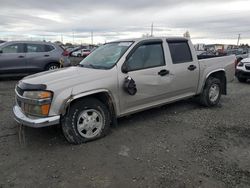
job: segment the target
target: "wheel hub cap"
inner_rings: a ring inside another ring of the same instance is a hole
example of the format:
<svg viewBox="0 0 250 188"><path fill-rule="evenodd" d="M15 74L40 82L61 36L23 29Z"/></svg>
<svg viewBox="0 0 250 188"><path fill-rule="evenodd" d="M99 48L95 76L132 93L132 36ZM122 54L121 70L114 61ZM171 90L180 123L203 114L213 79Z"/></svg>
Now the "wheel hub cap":
<svg viewBox="0 0 250 188"><path fill-rule="evenodd" d="M52 66L48 68L50 69L49 70L59 69L58 68L57 66Z"/></svg>
<svg viewBox="0 0 250 188"><path fill-rule="evenodd" d="M214 84L210 87L209 92L209 97L210 101L214 102L218 99L220 91L219 86L216 84Z"/></svg>
<svg viewBox="0 0 250 188"><path fill-rule="evenodd" d="M98 111L94 109L87 109L89 110L84 110L79 116L77 123L77 128L80 135L86 138L93 138L99 134L102 129L104 124L103 119L104 121L102 114Z"/></svg>

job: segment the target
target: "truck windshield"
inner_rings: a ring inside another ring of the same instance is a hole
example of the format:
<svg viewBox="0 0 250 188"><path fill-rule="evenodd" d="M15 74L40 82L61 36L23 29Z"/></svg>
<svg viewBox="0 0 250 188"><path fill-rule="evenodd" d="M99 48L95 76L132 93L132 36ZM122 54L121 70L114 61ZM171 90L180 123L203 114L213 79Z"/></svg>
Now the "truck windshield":
<svg viewBox="0 0 250 188"><path fill-rule="evenodd" d="M134 42L115 42L111 43L108 43L102 46L101 46L91 53L91 54L81 61L79 66L84 67L98 69L109 69L113 67L121 57L128 49L132 44Z"/></svg>

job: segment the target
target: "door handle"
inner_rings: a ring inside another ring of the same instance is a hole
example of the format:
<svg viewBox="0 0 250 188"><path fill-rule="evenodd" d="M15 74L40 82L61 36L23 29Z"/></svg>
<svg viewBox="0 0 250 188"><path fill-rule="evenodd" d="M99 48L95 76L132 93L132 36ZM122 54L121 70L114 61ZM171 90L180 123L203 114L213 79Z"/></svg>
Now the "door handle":
<svg viewBox="0 0 250 188"><path fill-rule="evenodd" d="M25 57L21 55L19 56L17 57L19 58L23 58Z"/></svg>
<svg viewBox="0 0 250 188"><path fill-rule="evenodd" d="M192 71L196 69L197 67L194 65L190 65L188 68L188 70Z"/></svg>
<svg viewBox="0 0 250 188"><path fill-rule="evenodd" d="M162 70L159 72L158 71L158 75L163 76L167 75L168 73L169 75L169 70L164 69Z"/></svg>
<svg viewBox="0 0 250 188"><path fill-rule="evenodd" d="M49 57L49 55L44 55L44 57Z"/></svg>

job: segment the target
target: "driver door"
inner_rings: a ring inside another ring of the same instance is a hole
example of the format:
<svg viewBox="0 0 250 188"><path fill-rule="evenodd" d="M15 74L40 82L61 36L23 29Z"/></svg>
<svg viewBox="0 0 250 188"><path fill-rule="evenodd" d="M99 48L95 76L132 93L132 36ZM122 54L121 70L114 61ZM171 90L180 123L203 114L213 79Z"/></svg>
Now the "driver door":
<svg viewBox="0 0 250 188"><path fill-rule="evenodd" d="M161 40L144 42L136 47L127 59L126 64L127 70L127 74L119 73L119 82L120 90L119 88L120 96L120 104L121 114L125 114L143 109L149 106L155 105L159 103L161 99L165 99L167 94L167 90L170 80L168 76L168 72L165 61L164 54L163 45ZM129 77L135 81L137 91L135 95L131 95L123 88L124 84L125 77Z"/></svg>

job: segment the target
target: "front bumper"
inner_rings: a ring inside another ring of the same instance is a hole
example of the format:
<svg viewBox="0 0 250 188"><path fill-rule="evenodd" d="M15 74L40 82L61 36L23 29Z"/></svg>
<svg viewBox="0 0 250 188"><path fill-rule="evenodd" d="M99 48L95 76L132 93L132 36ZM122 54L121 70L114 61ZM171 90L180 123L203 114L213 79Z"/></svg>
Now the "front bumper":
<svg viewBox="0 0 250 188"><path fill-rule="evenodd" d="M241 70L236 70L236 74L235 72L236 77L244 78L249 79L250 79L250 72L248 72Z"/></svg>
<svg viewBox="0 0 250 188"><path fill-rule="evenodd" d="M14 106L13 111L14 115L14 119L19 123L26 126L30 127L37 128L45 127L58 124L60 123L60 115L56 116L41 118L32 118L28 117L21 111L20 107L16 106Z"/></svg>

